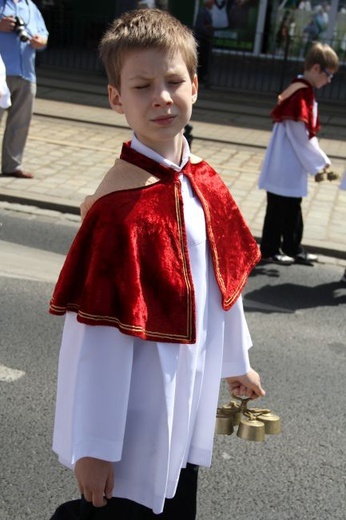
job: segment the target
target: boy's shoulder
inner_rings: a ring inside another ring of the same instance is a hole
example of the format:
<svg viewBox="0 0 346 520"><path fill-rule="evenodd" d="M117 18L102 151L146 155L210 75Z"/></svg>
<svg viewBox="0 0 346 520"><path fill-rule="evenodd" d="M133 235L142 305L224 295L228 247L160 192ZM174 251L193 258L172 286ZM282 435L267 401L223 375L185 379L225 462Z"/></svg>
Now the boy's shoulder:
<svg viewBox="0 0 346 520"><path fill-rule="evenodd" d="M308 89L309 87L308 83L305 81L301 79L297 79L292 82L285 90L278 95L278 104L279 104L291 97L291 96L297 92L302 89Z"/></svg>
<svg viewBox="0 0 346 520"><path fill-rule="evenodd" d="M190 156L190 160L191 164L198 164L204 161L203 160L201 157L200 157L196 155L192 154Z"/></svg>
<svg viewBox="0 0 346 520"><path fill-rule="evenodd" d="M87 196L80 206L81 215L82 221L88 211L96 201L102 197L111 193L135 189L143 188L156 183L159 179L145 170L120 158L115 160L115 162L111 169L107 173L96 190L93 195ZM191 164L198 164L203 161L201 158L195 155L191 154L190 159Z"/></svg>
<svg viewBox="0 0 346 520"><path fill-rule="evenodd" d="M83 220L87 212L96 201L102 197L111 193L140 188L148 186L157 182L158 178L152 175L143 169L120 158L118 158L103 179L96 190L93 195L87 196L80 206L81 216L82 220Z"/></svg>
<svg viewBox="0 0 346 520"><path fill-rule="evenodd" d="M307 85L301 81L297 81L294 83L292 83L284 90L278 96L278 103L281 103L303 88L308 88L308 85Z"/></svg>
<svg viewBox="0 0 346 520"><path fill-rule="evenodd" d="M288 120L305 123L309 132L309 138L313 137L318 131L320 127L319 118L314 114L315 98L313 89L309 82L303 78L298 78L291 83L291 84L281 95L282 97L274 108L271 113L272 118L275 123L281 123Z"/></svg>

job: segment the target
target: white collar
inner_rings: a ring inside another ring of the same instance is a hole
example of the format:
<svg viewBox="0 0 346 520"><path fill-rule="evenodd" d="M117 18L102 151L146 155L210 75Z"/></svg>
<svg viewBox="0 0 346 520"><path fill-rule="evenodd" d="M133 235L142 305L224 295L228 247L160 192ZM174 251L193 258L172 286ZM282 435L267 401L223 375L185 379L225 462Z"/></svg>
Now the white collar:
<svg viewBox="0 0 346 520"><path fill-rule="evenodd" d="M165 165L177 171L181 171L181 170L187 163L190 157L190 149L187 141L185 137L183 137L183 148L182 159L180 165L177 165L159 154L139 141L139 140L134 133L131 140L131 148L157 162Z"/></svg>

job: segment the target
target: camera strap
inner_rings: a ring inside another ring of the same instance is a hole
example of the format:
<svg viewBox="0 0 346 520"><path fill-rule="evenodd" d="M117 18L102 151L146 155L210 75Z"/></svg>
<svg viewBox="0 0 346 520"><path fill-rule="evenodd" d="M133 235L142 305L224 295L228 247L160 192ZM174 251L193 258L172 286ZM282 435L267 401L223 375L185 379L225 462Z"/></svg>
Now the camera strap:
<svg viewBox="0 0 346 520"><path fill-rule="evenodd" d="M25 27L26 25L27 27L30 22L31 16L31 7L29 3L29 0L25 0L26 5L27 3L28 11L29 15L28 20L27 22L24 22ZM5 0L3 6L2 11L0 17L2 18L5 9L8 3L8 0Z"/></svg>
<svg viewBox="0 0 346 520"><path fill-rule="evenodd" d="M8 2L8 0L5 0L3 6L1 14L1 18L2 17L5 9ZM27 5L30 10L29 1L29 0L25 0L25 2Z"/></svg>

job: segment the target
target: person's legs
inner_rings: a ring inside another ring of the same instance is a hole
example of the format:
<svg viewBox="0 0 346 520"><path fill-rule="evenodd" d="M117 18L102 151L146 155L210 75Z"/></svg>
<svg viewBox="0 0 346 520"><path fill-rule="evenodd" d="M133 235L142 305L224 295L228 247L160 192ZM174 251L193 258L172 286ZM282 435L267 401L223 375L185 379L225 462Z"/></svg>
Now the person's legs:
<svg viewBox="0 0 346 520"><path fill-rule="evenodd" d="M209 68L211 56L211 50L212 44L211 40L205 39L198 39L198 69L197 73L199 82L202 83L208 80Z"/></svg>
<svg viewBox="0 0 346 520"><path fill-rule="evenodd" d="M160 514L154 514L152 510L146 507L124 499L115 498L111 499L114 516L117 520L177 520L181 519L188 520L196 520L197 498L198 466L187 463L187 467L182 469L181 472L175 496L170 499L166 499L163 512ZM97 516L94 520L98 520Z"/></svg>
<svg viewBox="0 0 346 520"><path fill-rule="evenodd" d="M12 104L9 108L2 144L2 173L6 174L14 172L21 169L24 150L28 134L33 111L33 106L36 93L36 84L28 81L16 76L8 76L6 81L11 92L11 100Z"/></svg>
<svg viewBox="0 0 346 520"><path fill-rule="evenodd" d="M302 198L290 197L286 197L284 210L285 212L285 216L283 228L283 237L282 250L288 255L294 257L303 250L301 243L303 235L303 220L301 206Z"/></svg>
<svg viewBox="0 0 346 520"><path fill-rule="evenodd" d="M284 199L286 198L284 197L267 192L267 204L265 217L263 227L261 242L260 246L263 259L264 258L271 257L280 253L284 213L283 215Z"/></svg>
<svg viewBox="0 0 346 520"><path fill-rule="evenodd" d="M198 466L187 463L187 467L182 470L179 481L176 493L174 498L165 500L164 512L159 515L154 515L150 518L154 519L173 520L177 520L181 519L188 520L192 520L196 519L197 503Z"/></svg>
<svg viewBox="0 0 346 520"><path fill-rule="evenodd" d="M286 204L286 215L283 236L283 241L282 250L288 255L294 258L296 263L308 265L313 265L314 262L318 261L317 255L307 252L302 245L303 231L304 228L303 223L302 209L301 208L302 198L296 198L292 197L287 199Z"/></svg>

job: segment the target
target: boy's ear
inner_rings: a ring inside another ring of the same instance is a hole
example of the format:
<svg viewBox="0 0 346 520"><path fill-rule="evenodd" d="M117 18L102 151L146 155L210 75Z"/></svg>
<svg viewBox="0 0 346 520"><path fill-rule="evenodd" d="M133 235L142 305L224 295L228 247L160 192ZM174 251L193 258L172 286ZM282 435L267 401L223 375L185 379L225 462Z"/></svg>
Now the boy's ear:
<svg viewBox="0 0 346 520"><path fill-rule="evenodd" d="M195 74L193 79L192 86L192 101L193 105L197 100L198 94L198 81L197 74Z"/></svg>
<svg viewBox="0 0 346 520"><path fill-rule="evenodd" d="M124 114L124 112L121 101L121 97L119 92L117 88L111 85L108 85L108 96L110 105L113 110L120 114Z"/></svg>

